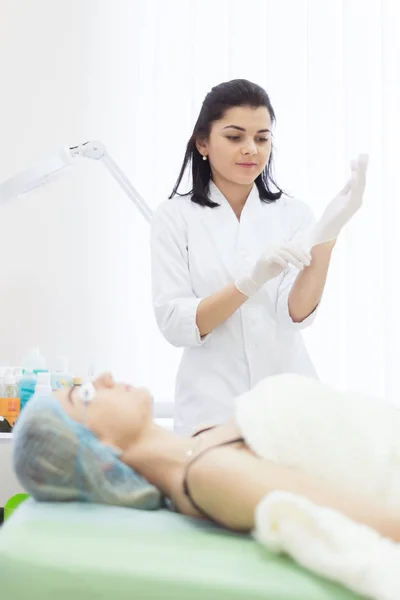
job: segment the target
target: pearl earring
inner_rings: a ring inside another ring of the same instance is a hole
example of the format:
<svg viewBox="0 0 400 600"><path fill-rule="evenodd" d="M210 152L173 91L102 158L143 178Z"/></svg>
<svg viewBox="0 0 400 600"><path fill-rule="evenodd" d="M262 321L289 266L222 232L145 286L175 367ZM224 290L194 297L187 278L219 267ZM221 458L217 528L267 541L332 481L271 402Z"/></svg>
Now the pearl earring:
<svg viewBox="0 0 400 600"><path fill-rule="evenodd" d="M206 161L207 160L207 156L205 155L203 155L202 159L203 157L203 161Z"/></svg>

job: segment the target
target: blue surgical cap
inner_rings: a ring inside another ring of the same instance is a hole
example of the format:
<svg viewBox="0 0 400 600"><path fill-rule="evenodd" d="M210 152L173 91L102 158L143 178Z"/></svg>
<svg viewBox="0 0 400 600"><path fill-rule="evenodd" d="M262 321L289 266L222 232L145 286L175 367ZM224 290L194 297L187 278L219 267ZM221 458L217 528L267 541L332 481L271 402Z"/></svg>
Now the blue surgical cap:
<svg viewBox="0 0 400 600"><path fill-rule="evenodd" d="M160 508L162 501L162 495L157 489L118 458L118 453L110 447L105 445L86 427L70 418L65 412L57 399L50 396L33 396L22 411L13 431L13 461L15 472L21 484L30 495L40 501L76 501L116 505L148 510Z"/></svg>

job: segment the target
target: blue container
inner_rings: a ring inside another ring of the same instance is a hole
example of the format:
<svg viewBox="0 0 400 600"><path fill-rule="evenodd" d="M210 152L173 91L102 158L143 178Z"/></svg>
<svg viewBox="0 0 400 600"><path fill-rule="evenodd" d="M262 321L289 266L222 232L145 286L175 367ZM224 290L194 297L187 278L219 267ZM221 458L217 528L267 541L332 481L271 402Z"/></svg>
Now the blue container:
<svg viewBox="0 0 400 600"><path fill-rule="evenodd" d="M36 383L36 375L32 372L26 371L23 375L18 384L18 393L20 400L20 411L22 411L26 403L33 395L35 391Z"/></svg>

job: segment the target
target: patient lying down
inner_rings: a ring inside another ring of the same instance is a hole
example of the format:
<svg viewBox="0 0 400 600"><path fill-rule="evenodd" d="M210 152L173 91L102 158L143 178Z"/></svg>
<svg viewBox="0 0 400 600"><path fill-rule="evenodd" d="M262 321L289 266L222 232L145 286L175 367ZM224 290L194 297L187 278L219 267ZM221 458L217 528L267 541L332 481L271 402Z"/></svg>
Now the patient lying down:
<svg viewBox="0 0 400 600"><path fill-rule="evenodd" d="M94 388L65 390L48 397L35 397L27 404L15 428L14 445L14 465L17 476L29 494L40 501L84 501L156 510L167 498L180 513L198 517L207 517L233 530L250 531L254 527L256 507L264 497L277 490L300 495L319 505L333 508L355 521L366 524L385 536L400 541L400 413L381 401L350 393L343 394L314 380L294 375L281 375L267 378L250 391L235 400L235 419L190 437L180 437L156 425L153 420L151 396L146 390L116 383L110 374L104 374L94 382Z"/></svg>

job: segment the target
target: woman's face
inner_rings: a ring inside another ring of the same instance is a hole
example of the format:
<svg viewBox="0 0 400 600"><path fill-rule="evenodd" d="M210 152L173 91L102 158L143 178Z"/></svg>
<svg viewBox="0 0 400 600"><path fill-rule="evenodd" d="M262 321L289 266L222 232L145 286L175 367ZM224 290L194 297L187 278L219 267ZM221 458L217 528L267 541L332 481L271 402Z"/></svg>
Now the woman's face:
<svg viewBox="0 0 400 600"><path fill-rule="evenodd" d="M266 107L253 108L246 105L227 109L222 119L213 123L209 138L205 143L198 142L197 147L201 154L206 155L210 163L212 177L215 182L222 179L231 183L246 185L252 184L265 168L268 162L271 151L271 117Z"/></svg>
<svg viewBox="0 0 400 600"><path fill-rule="evenodd" d="M96 435L103 443L114 446L122 450L128 448L130 444L138 439L143 432L152 422L152 399L150 393L145 388L136 388L126 384L116 383L111 374L106 373L97 378L93 383L96 390L95 397L85 405L79 396L79 388L73 391L69 399L67 391L59 392L58 397L64 409L71 418L82 423Z"/></svg>

